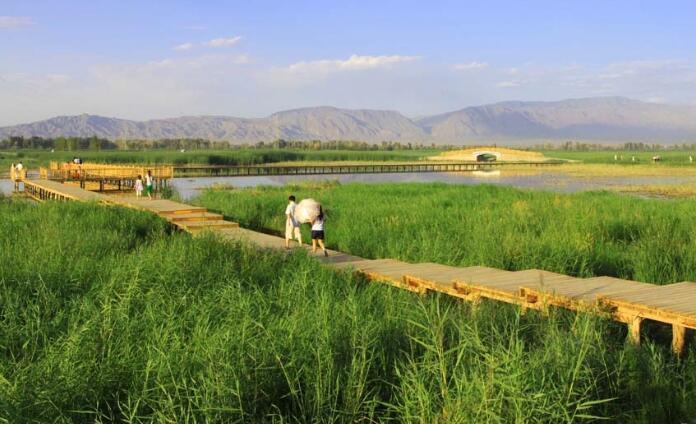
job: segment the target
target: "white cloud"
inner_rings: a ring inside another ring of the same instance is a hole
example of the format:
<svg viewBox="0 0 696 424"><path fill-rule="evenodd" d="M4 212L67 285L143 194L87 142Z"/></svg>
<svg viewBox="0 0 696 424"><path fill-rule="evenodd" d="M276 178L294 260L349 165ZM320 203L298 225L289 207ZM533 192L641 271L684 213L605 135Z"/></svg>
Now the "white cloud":
<svg viewBox="0 0 696 424"><path fill-rule="evenodd" d="M214 48L227 47L233 46L239 42L243 38L240 36L234 36L236 37L224 38L217 38L204 42L198 44L191 42L187 42L174 46L172 50L183 51L193 50L196 46L210 47Z"/></svg>
<svg viewBox="0 0 696 424"><path fill-rule="evenodd" d="M462 71L470 71L479 70L483 69L488 68L489 64L485 62L481 62L473 61L473 62L457 64L456 64L451 67L455 70Z"/></svg>
<svg viewBox="0 0 696 424"><path fill-rule="evenodd" d="M311 72L326 73L340 71L362 70L386 67L395 64L414 61L420 58L416 56L402 56L398 55L384 56L361 56L353 54L347 60L327 60L305 61L298 62L291 65L284 69L291 73L300 73Z"/></svg>
<svg viewBox="0 0 696 424"><path fill-rule="evenodd" d="M194 44L190 42L186 42L175 46L174 48L173 46L173 50L181 51L185 51L190 50L194 47Z"/></svg>
<svg viewBox="0 0 696 424"><path fill-rule="evenodd" d="M520 83L515 81L504 81L496 83L498 84L495 85L500 88L509 88L516 87L520 85Z"/></svg>
<svg viewBox="0 0 696 424"><path fill-rule="evenodd" d="M220 47L227 47L232 46L238 43L242 38L241 36L234 36L236 37L224 38L218 38L210 40L201 44L204 46L213 47L215 48Z"/></svg>
<svg viewBox="0 0 696 424"><path fill-rule="evenodd" d="M36 23L32 19L28 17L8 16L0 16L0 29L11 29L27 27L34 25Z"/></svg>

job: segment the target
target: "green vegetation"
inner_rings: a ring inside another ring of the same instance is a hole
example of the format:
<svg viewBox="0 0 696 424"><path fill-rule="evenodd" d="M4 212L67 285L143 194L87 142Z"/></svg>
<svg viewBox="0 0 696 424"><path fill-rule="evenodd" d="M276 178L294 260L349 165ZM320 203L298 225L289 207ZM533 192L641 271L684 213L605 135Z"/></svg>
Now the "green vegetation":
<svg viewBox="0 0 696 424"><path fill-rule="evenodd" d="M414 160L440 153L436 150L352 151L348 150L316 150L268 149L241 149L239 150L196 150L183 152L166 150L132 151L85 151L75 152L35 150L0 151L0 165L2 169L0 173L9 168L10 164L22 161L25 166L36 168L40 166L47 166L50 161L66 162L77 156L88 162L127 164L166 164L185 165L189 164L222 165L255 164L289 161L334 161L345 160L349 161L370 160L378 161L401 160Z"/></svg>
<svg viewBox="0 0 696 424"><path fill-rule="evenodd" d="M613 151L609 150L595 151L571 151L549 150L543 151L544 155L550 158L581 161L585 163L630 165L641 164L653 164L652 158L655 156L661 156L661 161L655 164L663 167L676 166L685 166L690 165L696 167L696 162L689 162L689 156L692 156L696 161L696 149L693 150L659 150L637 151ZM613 160L616 154L617 160ZM635 162L631 159L635 156Z"/></svg>
<svg viewBox="0 0 696 424"><path fill-rule="evenodd" d="M696 415L695 354L681 361L649 341L641 350L623 344L622 326L581 315L557 312L546 318L533 313L522 315L513 307L488 302L475 309L439 295L424 297L322 268L302 252L285 255L206 237L195 239L170 231L161 220L141 212L83 204L35 204L0 199L0 387L0 422L372 422L389 418L412 422L571 422L594 416L633 422L681 422ZM330 234L337 236L339 217L336 209ZM390 187L393 197L407 193L405 187Z"/></svg>
<svg viewBox="0 0 696 424"><path fill-rule="evenodd" d="M310 197L320 200L327 210L327 243L332 248L369 258L396 258L413 262L435 262L462 266L483 265L511 270L536 268L583 277L606 275L654 283L668 283L687 280L696 281L696 243L694 205L692 201L647 200L605 192L582 193L566 195L546 192L526 191L497 186L470 186L439 184L398 184L342 185L328 183L226 191L205 190L197 200L199 204L220 212L250 228L278 230L284 228L283 212L288 194L293 193L300 199Z"/></svg>

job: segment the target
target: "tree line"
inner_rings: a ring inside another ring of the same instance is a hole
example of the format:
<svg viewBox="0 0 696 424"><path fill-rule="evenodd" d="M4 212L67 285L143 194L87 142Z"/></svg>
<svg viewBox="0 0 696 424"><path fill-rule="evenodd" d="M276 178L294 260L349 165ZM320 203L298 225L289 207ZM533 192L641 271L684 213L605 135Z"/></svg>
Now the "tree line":
<svg viewBox="0 0 696 424"><path fill-rule="evenodd" d="M334 140L328 141L318 140L304 141L279 139L272 141L260 141L252 143L231 144L225 141L212 141L204 139L174 138L152 140L140 139L111 140L95 136L89 137L35 137L12 136L0 141L0 149L36 149L66 151L133 150L149 150L153 149L170 150L220 150L265 149L322 150L381 151L434 149L445 150L452 150L484 145L480 143L467 145L441 145L421 143L386 141L377 143L349 140ZM696 143L664 144L637 142L628 142L621 144L606 144L575 141L567 141L562 143L543 143L517 148L523 150L597 151L650 151L673 150L696 150ZM495 142L486 147L498 147Z"/></svg>
<svg viewBox="0 0 696 424"><path fill-rule="evenodd" d="M147 150L151 149L174 150L205 150L272 149L323 150L387 151L396 150L411 150L441 148L455 148L455 146L438 146L434 144L412 143L405 143L390 141L383 141L379 143L370 143L362 141L340 140L324 141L320 140L300 141L279 139L268 142L262 141L251 143L232 144L225 141L213 141L202 139L162 139L152 140L136 139L118 140L114 141L94 136L90 137L34 137L12 136L0 141L0 149L35 149L69 151L90 150L94 151L105 150Z"/></svg>
<svg viewBox="0 0 696 424"><path fill-rule="evenodd" d="M568 151L658 151L681 150L696 150L696 143L686 143L664 144L637 142L627 142L620 144L612 144L590 143L575 141L569 141L562 143L550 143L536 144L528 148L531 150L545 150Z"/></svg>

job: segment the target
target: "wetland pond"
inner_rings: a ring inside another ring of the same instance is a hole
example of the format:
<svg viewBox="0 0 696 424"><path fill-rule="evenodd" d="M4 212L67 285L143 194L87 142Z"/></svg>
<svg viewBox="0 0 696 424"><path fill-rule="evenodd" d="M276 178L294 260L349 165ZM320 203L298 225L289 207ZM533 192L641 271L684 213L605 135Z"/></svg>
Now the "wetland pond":
<svg viewBox="0 0 696 424"><path fill-rule="evenodd" d="M621 187L659 184L663 185L696 184L696 176L618 176L584 177L556 171L506 171L495 170L458 173L416 173L313 175L263 176L235 177L194 177L174 178L171 184L185 202L197 196L199 190L216 186L223 187L246 188L260 186L275 186L312 181L337 181L341 183L385 183L389 182L408 183L426 183L437 182L472 185L483 184L506 185L523 189L534 189L561 192L571 192L608 189ZM12 194L13 184L9 179L1 179L0 184L0 193L7 195Z"/></svg>
<svg viewBox="0 0 696 424"><path fill-rule="evenodd" d="M266 176L228 177L175 178L171 184L185 201L197 196L199 189L218 186L223 187L246 188L260 186L275 186L312 181L337 181L343 184L352 183L428 183L437 182L472 185L483 184L506 185L524 189L533 189L562 192L571 192L608 189L619 187L652 184L679 184L696 183L696 176L634 176L580 177L561 172L546 171L528 172L512 171L508 172L495 170L460 173L414 173L368 174L319 175Z"/></svg>

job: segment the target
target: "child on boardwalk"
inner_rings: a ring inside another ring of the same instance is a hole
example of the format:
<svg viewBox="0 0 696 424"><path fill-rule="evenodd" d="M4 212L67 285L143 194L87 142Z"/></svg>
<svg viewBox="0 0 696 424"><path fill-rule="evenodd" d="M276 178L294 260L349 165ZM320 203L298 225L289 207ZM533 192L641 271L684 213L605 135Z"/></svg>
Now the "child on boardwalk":
<svg viewBox="0 0 696 424"><path fill-rule="evenodd" d="M142 176L140 175L139 174L135 182L135 186L134 186L136 194L136 198L140 198L142 195L143 189L143 185Z"/></svg>
<svg viewBox="0 0 696 424"><path fill-rule="evenodd" d="M325 219L321 205L319 208L319 214L312 222L311 232L312 240L312 252L316 253L318 243L321 248L325 257L329 255L325 247L324 240L324 219Z"/></svg>
<svg viewBox="0 0 696 424"><path fill-rule="evenodd" d="M289 203L285 210L286 220L285 241L285 245L286 249L289 248L290 240L296 238L300 246L302 243L300 228L300 225L295 216L296 199L294 195L288 197Z"/></svg>

